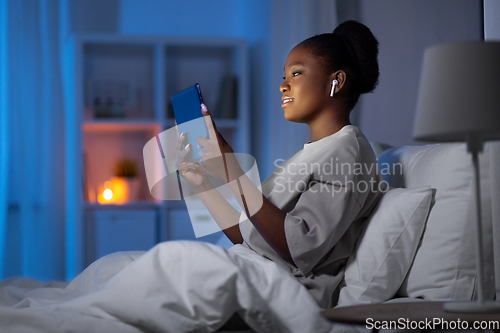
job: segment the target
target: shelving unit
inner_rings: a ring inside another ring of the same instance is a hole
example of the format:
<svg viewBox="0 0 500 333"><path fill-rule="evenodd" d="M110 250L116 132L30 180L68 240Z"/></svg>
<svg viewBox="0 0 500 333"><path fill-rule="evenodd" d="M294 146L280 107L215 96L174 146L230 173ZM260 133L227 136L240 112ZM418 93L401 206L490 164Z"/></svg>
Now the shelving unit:
<svg viewBox="0 0 500 333"><path fill-rule="evenodd" d="M220 131L236 152L249 153L249 129L247 47L245 41L237 39L196 39L144 36L102 35L76 35L65 46L65 57L71 60L71 66L64 72L68 74L64 79L66 107L66 276L69 280L80 273L86 265L109 252L119 250L146 250L157 242L172 239L194 239L184 202L178 201L159 201L150 195L144 169L142 148L151 138L174 125L170 100L171 95L195 83L200 83L204 99L212 114ZM100 204L96 199L101 193L105 182L113 178L113 165L124 156L136 162L139 186L136 200L120 204ZM216 236L205 236L204 241L216 241Z"/></svg>

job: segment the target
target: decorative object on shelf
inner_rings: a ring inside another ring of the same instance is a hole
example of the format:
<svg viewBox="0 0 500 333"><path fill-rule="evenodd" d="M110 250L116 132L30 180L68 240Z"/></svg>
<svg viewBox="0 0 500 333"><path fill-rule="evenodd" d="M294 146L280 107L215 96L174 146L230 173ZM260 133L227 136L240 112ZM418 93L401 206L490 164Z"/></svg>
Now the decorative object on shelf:
<svg viewBox="0 0 500 333"><path fill-rule="evenodd" d="M117 161L113 170L114 175L110 180L106 181L99 188L97 201L101 204L125 204L129 202L138 200L139 182L137 175L137 169L136 162L132 159L128 158L124 158Z"/></svg>
<svg viewBox="0 0 500 333"><path fill-rule="evenodd" d="M133 178L137 177L137 168L136 163L133 159L125 157L125 158L118 160L114 168L114 174L116 177Z"/></svg>
<svg viewBox="0 0 500 333"><path fill-rule="evenodd" d="M116 202L119 203L124 203L137 200L139 192L139 181L137 173L137 164L133 159L125 157L117 161L114 167L114 177L112 177L111 181Z"/></svg>
<svg viewBox="0 0 500 333"><path fill-rule="evenodd" d="M97 97L94 101L93 108L94 112L94 116L97 118L112 118L113 116L113 109L112 100L107 99L109 100L108 101L105 106L101 101L101 99Z"/></svg>
<svg viewBox="0 0 500 333"><path fill-rule="evenodd" d="M486 300L484 285L485 281L484 268L480 179L478 157L483 148L483 141L500 140L500 42L463 42L435 46L425 50L414 131L414 139L426 141L466 141L468 151L472 156L473 176L473 183L475 195L476 271L477 301L444 303L444 310L452 312L475 313L500 312L500 302Z"/></svg>
<svg viewBox="0 0 500 333"><path fill-rule="evenodd" d="M89 80L87 87L86 105L90 106L91 105L94 112L94 117L99 118L121 118L125 117L125 111L136 106L136 99L134 86L131 81L111 80Z"/></svg>
<svg viewBox="0 0 500 333"><path fill-rule="evenodd" d="M103 204L112 204L116 203L116 196L114 195L112 183L110 181L106 181L99 189L99 193L97 197L97 199L98 203Z"/></svg>

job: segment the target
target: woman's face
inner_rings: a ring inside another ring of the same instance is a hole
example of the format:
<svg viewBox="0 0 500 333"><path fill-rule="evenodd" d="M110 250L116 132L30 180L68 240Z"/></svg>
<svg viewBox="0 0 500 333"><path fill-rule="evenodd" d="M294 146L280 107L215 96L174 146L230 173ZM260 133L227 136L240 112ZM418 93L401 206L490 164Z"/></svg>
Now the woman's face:
<svg viewBox="0 0 500 333"><path fill-rule="evenodd" d="M286 61L284 81L280 86L280 90L283 94L282 99L282 106L285 118L290 121L304 123L309 123L321 112L331 105L330 88L331 90L330 74L325 72L322 64L318 58L312 55L307 47L299 45L290 51Z"/></svg>

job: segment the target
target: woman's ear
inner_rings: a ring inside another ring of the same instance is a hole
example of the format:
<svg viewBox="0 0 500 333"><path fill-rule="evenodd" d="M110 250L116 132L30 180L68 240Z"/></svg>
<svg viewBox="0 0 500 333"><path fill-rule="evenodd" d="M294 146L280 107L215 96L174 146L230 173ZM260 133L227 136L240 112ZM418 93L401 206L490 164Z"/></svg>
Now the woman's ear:
<svg viewBox="0 0 500 333"><path fill-rule="evenodd" d="M346 80L346 74L342 69L331 74L330 79L331 87L330 96L332 97L342 89L345 84Z"/></svg>

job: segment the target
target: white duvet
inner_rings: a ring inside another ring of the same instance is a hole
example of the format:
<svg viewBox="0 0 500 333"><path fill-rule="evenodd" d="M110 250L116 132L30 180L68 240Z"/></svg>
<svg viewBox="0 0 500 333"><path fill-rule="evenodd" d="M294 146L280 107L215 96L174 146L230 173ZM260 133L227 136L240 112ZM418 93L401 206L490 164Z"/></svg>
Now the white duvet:
<svg viewBox="0 0 500 333"><path fill-rule="evenodd" d="M120 252L105 257L95 262L70 283L65 286L57 283L43 284L26 278L10 279L0 283L0 333L17 332L23 333L38 332L100 332L120 333L135 332L213 332L222 326L236 310L252 329L258 332L330 332L334 327L319 314L321 310L305 288L281 267L246 248L238 245L228 250L218 246L199 242L177 241L161 243L148 252Z"/></svg>

